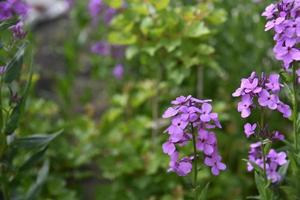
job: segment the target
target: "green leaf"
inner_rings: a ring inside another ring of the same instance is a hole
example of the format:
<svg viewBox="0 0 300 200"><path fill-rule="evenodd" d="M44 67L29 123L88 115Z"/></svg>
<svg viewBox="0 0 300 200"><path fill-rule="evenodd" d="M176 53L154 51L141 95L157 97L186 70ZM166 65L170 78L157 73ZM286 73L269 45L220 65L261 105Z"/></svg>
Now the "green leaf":
<svg viewBox="0 0 300 200"><path fill-rule="evenodd" d="M200 21L197 21L193 22L189 25L187 26L185 34L188 38L189 37L195 38L200 37L204 35L206 35L210 33L210 30L205 26L204 22Z"/></svg>
<svg viewBox="0 0 300 200"><path fill-rule="evenodd" d="M30 65L30 70L28 80L24 89L23 94L21 99L18 103L14 108L6 124L5 125L5 129L4 131L6 135L10 135L11 134L15 131L18 126L20 117L24 110L25 105L28 95L31 84L33 71L32 70L32 65Z"/></svg>
<svg viewBox="0 0 300 200"><path fill-rule="evenodd" d="M6 83L10 83L15 80L20 76L21 69L23 62L24 55L27 44L25 43L20 47L14 57L7 65L5 74L4 78L4 82Z"/></svg>
<svg viewBox="0 0 300 200"><path fill-rule="evenodd" d="M43 165L41 169L39 170L37 178L35 182L30 188L25 197L25 200L31 200L36 199L36 198L38 195L48 176L49 170L49 162L50 161L46 160Z"/></svg>
<svg viewBox="0 0 300 200"><path fill-rule="evenodd" d="M121 8L123 4L123 0L105 0L105 3L110 7L116 9Z"/></svg>
<svg viewBox="0 0 300 200"><path fill-rule="evenodd" d="M0 23L0 31L1 31L5 30L14 25L18 22L18 19L14 18L12 19L6 20Z"/></svg>
<svg viewBox="0 0 300 200"><path fill-rule="evenodd" d="M23 108L24 108L25 100L23 97L20 101L14 108L5 126L5 134L8 135L12 134L17 128L19 123L19 121Z"/></svg>
<svg viewBox="0 0 300 200"><path fill-rule="evenodd" d="M217 25L221 24L225 22L227 18L227 14L225 10L221 9L217 10L216 10L213 12L212 13L207 19L209 22L215 25Z"/></svg>
<svg viewBox="0 0 300 200"><path fill-rule="evenodd" d="M36 164L36 163L42 159L48 147L47 146L43 148L38 151L31 156L23 163L19 169L20 172L22 172L30 168Z"/></svg>
<svg viewBox="0 0 300 200"><path fill-rule="evenodd" d="M126 50L126 59L131 60L135 55L139 53L139 49L135 46L129 46Z"/></svg>
<svg viewBox="0 0 300 200"><path fill-rule="evenodd" d="M110 32L108 36L108 40L111 44L122 45L128 45L133 44L135 43L137 39L136 36L133 35L129 33L115 32L111 32L111 34Z"/></svg>
<svg viewBox="0 0 300 200"><path fill-rule="evenodd" d="M282 178L285 178L286 176L290 161L289 161L278 169L280 170L278 171Z"/></svg>
<svg viewBox="0 0 300 200"><path fill-rule="evenodd" d="M158 10L161 10L166 8L169 4L170 0L150 0L151 4Z"/></svg>
<svg viewBox="0 0 300 200"><path fill-rule="evenodd" d="M211 183L207 183L203 189L202 190L199 197L199 200L206 200L207 198L208 189L210 184Z"/></svg>
<svg viewBox="0 0 300 200"><path fill-rule="evenodd" d="M265 199L266 195L265 188L265 183L264 178L260 176L256 171L255 173L255 180L256 186L259 192L260 196L263 199L261 200Z"/></svg>
<svg viewBox="0 0 300 200"><path fill-rule="evenodd" d="M255 180L256 186L258 190L260 195L260 199L263 200L269 200L273 199L273 195L272 191L268 188L269 183L265 181L265 179L256 172L255 173Z"/></svg>
<svg viewBox="0 0 300 200"><path fill-rule="evenodd" d="M27 149L38 148L43 147L47 145L62 133L62 130L50 135L38 134L33 135L19 138L15 140L13 145L17 148L23 148Z"/></svg>

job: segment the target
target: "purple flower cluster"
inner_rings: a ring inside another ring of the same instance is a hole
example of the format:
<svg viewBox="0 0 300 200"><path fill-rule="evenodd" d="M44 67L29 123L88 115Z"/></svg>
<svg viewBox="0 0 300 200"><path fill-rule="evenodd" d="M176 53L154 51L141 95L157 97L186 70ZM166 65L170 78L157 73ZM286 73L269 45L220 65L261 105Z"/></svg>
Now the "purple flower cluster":
<svg viewBox="0 0 300 200"><path fill-rule="evenodd" d="M23 21L27 14L29 9L29 6L25 3L20 0L9 0L1 2L0 3L0 21L2 21L10 19L15 16L19 17L19 21L14 25L9 28L12 31L14 38L19 39L23 39L26 35L26 33L24 29L24 25Z"/></svg>
<svg viewBox="0 0 300 200"><path fill-rule="evenodd" d="M258 105L256 105L273 110L277 110L283 114L283 116L287 118L291 116L291 110L289 106L280 101L279 97L279 93L283 85L279 82L280 76L277 74L272 74L269 76L265 76L263 73L261 77L257 76L255 72L252 73L248 78L244 78L241 80L241 84L239 88L233 93L233 97L241 97L241 101L238 104L238 110L241 114L242 118L246 118L250 116L252 108L255 108L254 99L257 98Z"/></svg>
<svg viewBox="0 0 300 200"><path fill-rule="evenodd" d="M282 0L275 4L269 5L262 14L262 16L265 16L268 21L265 27L266 31L273 29L275 33L274 40L277 42L273 49L276 59L283 61L284 67L286 70L289 69L293 61L300 61L300 51L298 47L297 47L300 41L300 14L299 9L300 11L300 0Z"/></svg>
<svg viewBox="0 0 300 200"><path fill-rule="evenodd" d="M218 175L221 171L226 169L226 165L222 163L222 159L218 152L216 134L210 129L217 128L221 128L217 113L212 112L211 100L201 100L194 98L191 95L186 97L184 96L177 97L176 100L172 101L172 106L167 109L163 114L163 118L171 118L171 125L165 130L169 135L168 141L163 144L163 152L170 156L169 171L175 172L180 176L185 176L191 172L192 168L192 163L195 158L194 156L186 156L180 159L177 149L188 144L195 136L196 149L205 155L204 164L211 168L212 175Z"/></svg>
<svg viewBox="0 0 300 200"><path fill-rule="evenodd" d="M117 12L117 10L113 8L111 8L107 5L105 3L103 0L90 0L88 7L89 11L90 14L93 19L94 24L95 23L98 22L99 18L102 17L104 18L102 18L105 23L105 24L109 24Z"/></svg>
<svg viewBox="0 0 300 200"><path fill-rule="evenodd" d="M286 157L287 157L286 153L284 152L277 152L273 149L271 149L265 157L263 157L262 150L262 144L261 142L257 142L252 144L251 143L248 158L249 162L247 164L247 170L249 171L253 171L254 167L253 166L254 163L259 167L262 169L266 169L267 178L273 183L280 181L282 177L281 176L278 171L279 167L282 166L287 163ZM265 160L265 165L264 162L264 158Z"/></svg>
<svg viewBox="0 0 300 200"><path fill-rule="evenodd" d="M28 11L28 5L20 0L7 0L5 1L1 1L0 4L0 21L6 20L11 18L15 16L19 16L23 18L25 17Z"/></svg>

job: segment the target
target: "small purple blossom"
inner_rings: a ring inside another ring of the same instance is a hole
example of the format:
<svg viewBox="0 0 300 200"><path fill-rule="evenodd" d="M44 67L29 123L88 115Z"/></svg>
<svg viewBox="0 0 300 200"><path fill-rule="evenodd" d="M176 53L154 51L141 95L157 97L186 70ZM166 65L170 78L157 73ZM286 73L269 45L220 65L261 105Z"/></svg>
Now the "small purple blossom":
<svg viewBox="0 0 300 200"><path fill-rule="evenodd" d="M192 160L195 158L185 157L179 159L179 155L178 151L179 147L187 145L193 140L193 133L196 137L196 146L197 150L204 153L205 159L205 164L212 169L211 170L214 175L218 175L220 170L225 170L226 166L221 161L221 157L218 152L216 134L210 130L217 127L221 128L217 113L212 112L211 100L202 100L194 98L191 96L181 96L172 101L172 106L166 109L163 115L163 118L171 118L171 125L166 130L169 136L168 140L163 145L163 152L170 156L169 171L175 172L180 176L185 176L192 171ZM195 130L194 133L191 131Z"/></svg>
<svg viewBox="0 0 300 200"><path fill-rule="evenodd" d="M222 171L226 169L226 165L223 163L221 161L222 157L217 154L213 154L212 156L208 157L206 157L204 162L207 166L211 167L211 170L212 174L216 176L219 175L220 171Z"/></svg>
<svg viewBox="0 0 300 200"><path fill-rule="evenodd" d="M112 8L107 8L105 11L103 18L105 23L106 24L110 24L110 23L113 18L117 13L117 10L116 10Z"/></svg>
<svg viewBox="0 0 300 200"><path fill-rule="evenodd" d="M214 133L213 132L209 132L206 130L199 129L198 139L196 145L196 146L199 151L203 151L205 154L206 155L211 155L214 151L214 147L216 143L216 137Z"/></svg>
<svg viewBox="0 0 300 200"><path fill-rule="evenodd" d="M285 139L284 135L279 132L280 131L275 131L273 134L271 139L276 140L283 141Z"/></svg>
<svg viewBox="0 0 300 200"><path fill-rule="evenodd" d="M25 30L24 29L24 25L22 21L21 21L16 24L10 27L11 32L12 31L14 38L19 39L23 39L26 35L27 34Z"/></svg>
<svg viewBox="0 0 300 200"><path fill-rule="evenodd" d="M113 69L113 70L112 72L114 77L119 80L123 78L124 72L124 68L122 64L117 64Z"/></svg>
<svg viewBox="0 0 300 200"><path fill-rule="evenodd" d="M0 66L0 75L4 74L6 70L6 67L4 66Z"/></svg>
<svg viewBox="0 0 300 200"><path fill-rule="evenodd" d="M257 126L257 125L255 122L252 126L250 123L246 123L244 126L244 133L246 134L247 138L254 134L255 132L255 130Z"/></svg>
<svg viewBox="0 0 300 200"><path fill-rule="evenodd" d="M247 95L242 96L242 98L241 102L238 103L238 111L242 113L241 114L242 118L247 118L249 115L250 117L251 111L250 107L253 103L251 96L249 94L245 94Z"/></svg>
<svg viewBox="0 0 300 200"><path fill-rule="evenodd" d="M105 8L105 5L102 0L90 0L89 4L88 5L89 12L90 14L93 18L97 18Z"/></svg>
<svg viewBox="0 0 300 200"><path fill-rule="evenodd" d="M111 50L110 44L104 41L100 41L95 43L94 43L91 48L91 52L95 54L98 54L104 56L108 56L110 53L110 48Z"/></svg>

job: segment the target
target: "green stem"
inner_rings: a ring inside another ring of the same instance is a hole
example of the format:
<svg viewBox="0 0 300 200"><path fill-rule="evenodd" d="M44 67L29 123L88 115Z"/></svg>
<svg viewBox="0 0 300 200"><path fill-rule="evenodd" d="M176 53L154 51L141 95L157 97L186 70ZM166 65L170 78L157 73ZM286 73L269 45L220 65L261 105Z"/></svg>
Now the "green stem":
<svg viewBox="0 0 300 200"><path fill-rule="evenodd" d="M294 64L293 69L293 97L294 95L293 104L293 125L294 139L294 143L296 151L298 150L298 142L297 125L297 121L298 107L297 102L298 104L297 95L297 80L296 71L296 67Z"/></svg>
<svg viewBox="0 0 300 200"><path fill-rule="evenodd" d="M194 179L193 183L194 191L194 196L195 200L199 199L198 198L197 187L197 178L198 172L197 159L197 155L196 140L196 134L194 133L194 129L192 123L191 125L192 129L193 141L194 159L193 165L194 173Z"/></svg>
<svg viewBox="0 0 300 200"><path fill-rule="evenodd" d="M266 157L265 153L265 149L263 137L261 137L261 146L262 150L260 151L262 151L263 167L264 178L267 183L266 165L266 161L265 157ZM264 130L264 119L265 117L264 110L262 107L261 111L260 122L260 128L261 130L259 131L263 132Z"/></svg>

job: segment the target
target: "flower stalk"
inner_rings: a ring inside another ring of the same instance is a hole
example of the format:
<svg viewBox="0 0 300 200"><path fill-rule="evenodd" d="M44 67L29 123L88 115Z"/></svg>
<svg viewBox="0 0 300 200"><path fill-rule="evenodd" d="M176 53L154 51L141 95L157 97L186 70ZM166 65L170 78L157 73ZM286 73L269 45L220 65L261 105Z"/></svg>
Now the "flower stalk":
<svg viewBox="0 0 300 200"><path fill-rule="evenodd" d="M198 156L197 156L196 139L196 135L194 131L193 125L191 124L192 135L193 149L194 159L193 163L194 175L193 183L194 191L194 196L195 200L199 199L198 198L197 187L197 181L198 169L197 162Z"/></svg>

